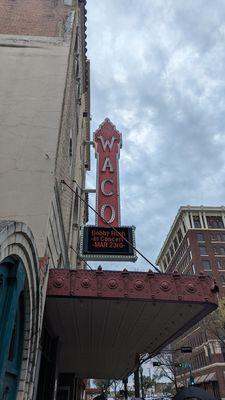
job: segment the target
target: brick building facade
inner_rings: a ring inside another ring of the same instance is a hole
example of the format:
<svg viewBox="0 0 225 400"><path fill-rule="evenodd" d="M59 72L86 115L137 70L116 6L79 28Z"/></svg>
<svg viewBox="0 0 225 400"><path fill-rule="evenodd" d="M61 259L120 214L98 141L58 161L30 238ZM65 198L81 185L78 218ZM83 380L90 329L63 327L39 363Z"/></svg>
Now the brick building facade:
<svg viewBox="0 0 225 400"><path fill-rule="evenodd" d="M55 37L61 37L65 35L67 20L68 20L71 7L67 5L72 4L72 1L50 0L45 1L43 0L35 1L37 0L2 0L0 6L0 31L1 35L30 36Z"/></svg>
<svg viewBox="0 0 225 400"><path fill-rule="evenodd" d="M212 276L215 280L219 288L219 296L222 298L225 294L225 207L194 207L188 206L180 208L173 224L165 241L158 257L157 262L163 272L194 275L205 274ZM224 374L225 362L225 350L222 344L209 328L207 318L172 344L172 348L179 348L183 346L191 346L193 350L192 354L184 355L175 358L177 362L191 363L192 373L195 379L195 384L204 388L209 391L213 392L218 398L225 398L225 378ZM189 383L189 368L177 370L180 386Z"/></svg>

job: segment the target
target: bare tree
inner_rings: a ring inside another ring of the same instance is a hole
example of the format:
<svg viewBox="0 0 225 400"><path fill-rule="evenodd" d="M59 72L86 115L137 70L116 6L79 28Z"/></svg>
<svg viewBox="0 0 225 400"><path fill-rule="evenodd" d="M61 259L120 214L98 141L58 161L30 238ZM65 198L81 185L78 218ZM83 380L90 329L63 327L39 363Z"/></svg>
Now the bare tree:
<svg viewBox="0 0 225 400"><path fill-rule="evenodd" d="M117 397L118 391L121 390L122 386L122 381L120 380L112 380L112 384L110 385L113 387L114 395L115 400Z"/></svg>
<svg viewBox="0 0 225 400"><path fill-rule="evenodd" d="M182 383L185 387L185 377L184 370L176 366L177 362L176 362L174 353L169 349L161 353L157 356L156 361L160 363L161 364L157 367L157 371L161 380L162 376L163 377L167 378L169 381L173 383L176 392L177 394L178 388L178 382L177 377L179 374L179 383Z"/></svg>
<svg viewBox="0 0 225 400"><path fill-rule="evenodd" d="M113 382L113 380L105 379L95 379L94 382L95 386L101 389L103 390L101 391L108 391Z"/></svg>
<svg viewBox="0 0 225 400"><path fill-rule="evenodd" d="M219 300L219 302L217 310L213 312L203 320L204 327L205 331L210 335L207 336L210 336L216 339L220 343L222 348L224 349L225 347L225 299L223 298Z"/></svg>
<svg viewBox="0 0 225 400"><path fill-rule="evenodd" d="M158 377L155 373L152 377L143 375L142 386L143 384L144 393L146 397L146 393L148 389L153 388L154 388L157 382Z"/></svg>

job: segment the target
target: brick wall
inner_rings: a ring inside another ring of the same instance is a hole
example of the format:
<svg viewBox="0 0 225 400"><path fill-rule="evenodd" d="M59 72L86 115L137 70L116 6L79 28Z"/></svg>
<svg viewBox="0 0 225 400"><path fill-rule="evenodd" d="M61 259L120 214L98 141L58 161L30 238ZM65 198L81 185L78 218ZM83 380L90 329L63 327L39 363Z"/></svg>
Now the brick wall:
<svg viewBox="0 0 225 400"><path fill-rule="evenodd" d="M49 221L47 240L47 253L50 259L50 267L81 267L82 263L77 262L77 253L79 248L80 232L80 226L86 222L85 215L86 208L83 202L67 187L62 185L60 181L64 180L76 191L85 198L85 195L82 190L85 186L85 174L89 166L90 151L89 147L84 145L84 141L90 138L88 118L85 114L90 114L89 105L88 63L85 50L85 14L84 3L79 3L75 13L75 17L74 26L71 39L66 81L63 101L56 156L55 173L55 189ZM57 240L60 235L62 240ZM78 187L74 180L78 183ZM59 221L61 225L59 228Z"/></svg>
<svg viewBox="0 0 225 400"><path fill-rule="evenodd" d="M0 0L0 34L18 35L39 36L56 37L65 35L64 34L66 19L71 7L64 5L64 0Z"/></svg>

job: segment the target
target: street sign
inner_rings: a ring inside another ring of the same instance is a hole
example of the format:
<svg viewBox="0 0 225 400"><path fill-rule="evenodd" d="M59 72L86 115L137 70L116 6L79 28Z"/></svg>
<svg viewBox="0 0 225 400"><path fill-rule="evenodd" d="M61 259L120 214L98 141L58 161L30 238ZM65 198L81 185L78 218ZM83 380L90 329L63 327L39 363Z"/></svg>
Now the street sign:
<svg viewBox="0 0 225 400"><path fill-rule="evenodd" d="M120 261L133 261L133 262L137 260L136 251L134 250L135 244L135 237L134 235L135 227L124 226L122 227L117 227L116 230L111 227L83 226L81 233L81 240L80 255L82 259L89 260Z"/></svg>
<svg viewBox="0 0 225 400"><path fill-rule="evenodd" d="M174 366L178 368L191 368L191 364L189 363L175 363Z"/></svg>

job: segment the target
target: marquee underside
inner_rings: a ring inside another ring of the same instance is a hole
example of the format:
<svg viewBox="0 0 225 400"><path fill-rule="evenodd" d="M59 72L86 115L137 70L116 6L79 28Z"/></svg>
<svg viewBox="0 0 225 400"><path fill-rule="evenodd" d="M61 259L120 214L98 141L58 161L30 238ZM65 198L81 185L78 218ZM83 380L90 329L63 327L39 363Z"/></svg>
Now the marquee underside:
<svg viewBox="0 0 225 400"><path fill-rule="evenodd" d="M211 278L206 276L193 277L187 276L129 272L125 271L92 271L78 270L74 271L62 270L51 270L49 280L46 305L47 318L54 334L60 338L59 347L59 372L73 372L77 377L88 378L105 378L122 379L126 377L135 369L138 354L148 353L152 355L156 354L170 342L217 307L216 295L213 289L213 282Z"/></svg>

